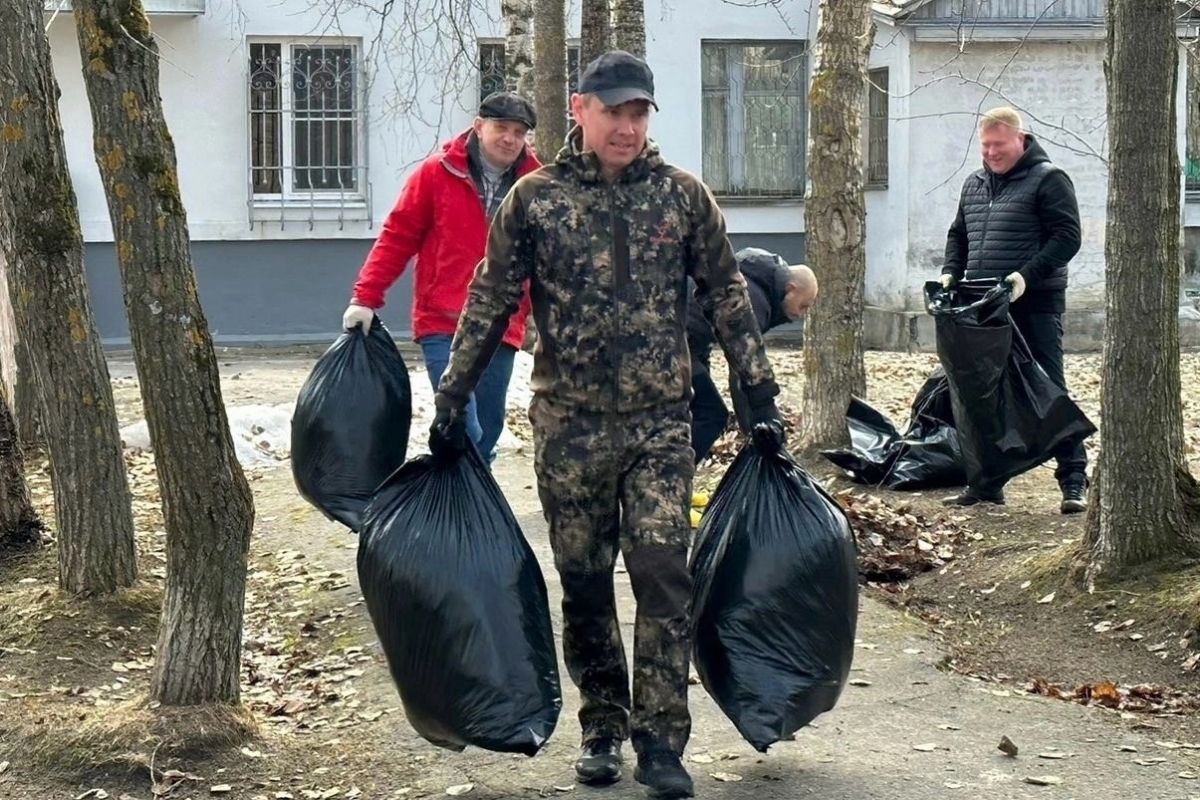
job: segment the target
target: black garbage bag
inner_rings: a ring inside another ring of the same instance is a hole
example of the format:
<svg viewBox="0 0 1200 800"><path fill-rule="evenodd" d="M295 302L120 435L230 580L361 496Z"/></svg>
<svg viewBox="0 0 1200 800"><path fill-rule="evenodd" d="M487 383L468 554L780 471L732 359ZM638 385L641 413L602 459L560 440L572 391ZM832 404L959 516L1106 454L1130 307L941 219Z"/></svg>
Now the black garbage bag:
<svg viewBox="0 0 1200 800"><path fill-rule="evenodd" d="M701 523L690 564L693 581L694 663L703 685L747 741L760 753L834 707L847 679L853 656L858 600L855 545L848 521L838 506L787 452L764 457L750 444L740 452L722 480Z"/></svg>
<svg viewBox="0 0 1200 800"><path fill-rule="evenodd" d="M968 485L987 492L1047 460L1061 444L1081 442L1097 430L1063 389L1055 384L1033 358L1028 346L1009 316L1010 289L1004 284L962 282L948 291L935 281L925 286L927 310L935 319L938 356L947 375Z"/></svg>
<svg viewBox="0 0 1200 800"><path fill-rule="evenodd" d="M924 383L913 401L909 424L903 433L898 432L888 417L859 398L852 398L847 410L847 420L851 441L850 449L821 451L823 456L849 473L852 479L858 482L898 490L912 490L962 485L965 481L957 432L954 428L948 381L939 367Z"/></svg>
<svg viewBox="0 0 1200 800"><path fill-rule="evenodd" d="M411 389L407 367L390 334L377 317L365 336L360 329L344 332L318 360L299 392L291 424L291 455L294 480L302 496L332 519L358 531L362 513L376 488L405 461L411 421Z"/></svg>
<svg viewBox="0 0 1200 800"><path fill-rule="evenodd" d="M472 447L460 457L447 460L422 455L403 466L381 486L365 512L357 561L360 588L411 725L420 735L435 745L458 751L469 745L500 752L536 754L553 732L561 705L561 693L545 583L535 556L481 455Z"/></svg>

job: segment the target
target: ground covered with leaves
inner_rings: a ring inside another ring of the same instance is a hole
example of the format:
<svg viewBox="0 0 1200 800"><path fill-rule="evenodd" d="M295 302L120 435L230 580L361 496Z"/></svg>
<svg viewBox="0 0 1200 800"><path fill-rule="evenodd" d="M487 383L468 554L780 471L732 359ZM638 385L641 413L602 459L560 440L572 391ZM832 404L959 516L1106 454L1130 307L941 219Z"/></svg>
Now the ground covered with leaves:
<svg viewBox="0 0 1200 800"><path fill-rule="evenodd" d="M165 540L152 455L132 448L126 455L137 524L141 578L136 586L109 599L73 602L57 593L53 528L46 548L0 562L0 796L129 800L223 796L260 800L318 800L469 795L473 785L458 780L415 739L387 744L404 752L404 762L384 775L373 751L403 713L392 686L363 676L382 661L350 574L333 555L357 547L345 533L312 541L315 513L268 467L249 472L259 509L250 561L242 680L244 711L169 712L146 703L161 596ZM805 462L846 510L855 530L863 585L927 628L944 648L943 669L969 675L1000 693L1039 695L1104 709L1160 736L1163 751L1199 751L1200 569L1139 579L1088 595L1074 578L1083 518L1061 516L1051 468L1040 468L1012 483L1006 507L948 511L938 502L946 492L897 493L853 484L819 457ZM230 404L285 404L295 396L310 361L238 357L223 364L225 396ZM931 355L868 354L868 399L902 426L917 388L937 363ZM1188 354L1183 359L1185 426L1193 474L1200 474L1200 356ZM1085 411L1098 422L1098 356L1078 356L1068 359L1068 380ZM781 405L793 426L800 413L802 354L775 348L772 356L784 389ZM698 487L713 488L740 444L730 431L698 474ZM123 425L140 417L136 378L117 368L113 381ZM42 515L53 520L46 459L36 456L29 460L29 480ZM253 426L240 434L270 462L286 464L286 442ZM509 453L529 447L528 423L516 402L510 416ZM523 761L483 754L488 767L518 775ZM550 795L573 790L566 785L545 790ZM414 421L414 440L424 430Z"/></svg>

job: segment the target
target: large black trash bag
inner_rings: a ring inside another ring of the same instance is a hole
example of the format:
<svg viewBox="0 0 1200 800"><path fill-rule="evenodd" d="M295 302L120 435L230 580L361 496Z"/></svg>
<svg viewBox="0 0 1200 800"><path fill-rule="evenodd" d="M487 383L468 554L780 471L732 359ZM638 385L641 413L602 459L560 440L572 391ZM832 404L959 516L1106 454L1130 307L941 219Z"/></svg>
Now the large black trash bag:
<svg viewBox="0 0 1200 800"><path fill-rule="evenodd" d="M362 513L375 489L405 461L412 413L410 383L407 367L388 331L376 317L366 336L358 329L342 333L318 361L299 392L291 424L291 455L294 480L302 496L332 519L358 531Z"/></svg>
<svg viewBox="0 0 1200 800"><path fill-rule="evenodd" d="M381 486L365 513L357 562L360 587L411 725L420 735L435 745L458 751L469 745L495 751L535 755L553 732L562 703L546 588L537 560L481 455L472 447L460 457L447 460L423 456L408 462Z"/></svg>
<svg viewBox="0 0 1200 800"><path fill-rule="evenodd" d="M899 439L896 456L884 484L895 490L912 490L963 485L966 481L958 432L955 428L949 382L943 370L939 366L929 377L918 392L913 402L908 426Z"/></svg>
<svg viewBox="0 0 1200 800"><path fill-rule="evenodd" d="M1028 346L1009 316L1010 291L1005 284L963 282L949 291L932 281L925 286L927 311L935 318L938 356L948 378L955 423L958 430L967 480L970 486L987 491L1046 461L1061 444L1081 442L1097 430L1063 389L1055 384L1033 358Z"/></svg>
<svg viewBox="0 0 1200 800"><path fill-rule="evenodd" d="M851 442L850 449L821 451L823 456L849 473L857 482L899 490L910 490L962 485L965 481L957 432L954 428L948 382L943 371L939 367L926 381L915 397L908 426L901 434L886 416L861 399L852 398L847 410L847 421Z"/></svg>
<svg viewBox="0 0 1200 800"><path fill-rule="evenodd" d="M847 519L836 504L787 452L764 457L750 444L741 451L722 480L701 523L690 565L693 581L694 662L703 685L747 741L761 753L834 706L846 682L852 662L858 606L858 588L854 540Z"/></svg>

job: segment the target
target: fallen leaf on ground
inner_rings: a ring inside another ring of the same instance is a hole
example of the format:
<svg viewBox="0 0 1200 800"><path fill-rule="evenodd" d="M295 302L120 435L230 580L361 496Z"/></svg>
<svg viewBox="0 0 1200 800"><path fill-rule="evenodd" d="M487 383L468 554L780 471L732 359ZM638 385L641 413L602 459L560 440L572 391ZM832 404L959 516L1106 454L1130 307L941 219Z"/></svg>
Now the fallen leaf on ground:
<svg viewBox="0 0 1200 800"><path fill-rule="evenodd" d="M711 777L720 782L739 782L743 780L742 776L736 774L724 772L717 772L715 773L711 773Z"/></svg>
<svg viewBox="0 0 1200 800"><path fill-rule="evenodd" d="M998 749L1006 755L1012 757L1016 757L1020 751L1018 747L1007 735L1002 735L999 744L997 745Z"/></svg>
<svg viewBox="0 0 1200 800"><path fill-rule="evenodd" d="M1039 604L1047 604L1052 603L1055 598L1056 594L1055 592L1051 592L1043 597L1036 602Z"/></svg>
<svg viewBox="0 0 1200 800"><path fill-rule="evenodd" d="M458 796L466 794L472 791L475 785L469 783L468 784L456 785L448 787L445 791L446 794L452 796Z"/></svg>
<svg viewBox="0 0 1200 800"><path fill-rule="evenodd" d="M1043 776L1027 776L1023 779L1025 783L1038 786L1051 786L1063 784L1063 779L1056 776L1045 775Z"/></svg>
<svg viewBox="0 0 1200 800"><path fill-rule="evenodd" d="M705 754L695 754L690 757L691 762L702 764L709 764L714 763L715 759L711 755Z"/></svg>
<svg viewBox="0 0 1200 800"><path fill-rule="evenodd" d="M932 752L937 749L937 745L932 743L925 743L923 744L914 745L912 749L916 751L925 752Z"/></svg>

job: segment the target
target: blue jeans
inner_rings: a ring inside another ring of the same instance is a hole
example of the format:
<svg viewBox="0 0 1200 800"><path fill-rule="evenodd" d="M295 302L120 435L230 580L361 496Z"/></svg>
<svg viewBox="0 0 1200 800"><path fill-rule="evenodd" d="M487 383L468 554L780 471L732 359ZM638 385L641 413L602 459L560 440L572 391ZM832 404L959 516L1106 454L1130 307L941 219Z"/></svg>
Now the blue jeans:
<svg viewBox="0 0 1200 800"><path fill-rule="evenodd" d="M516 349L503 343L495 353L490 363L483 372L466 408L467 433L489 464L495 460L497 443L505 424L506 396L513 368ZM441 377L448 365L452 336L439 334L422 337L418 343L421 347L428 375L435 393Z"/></svg>

